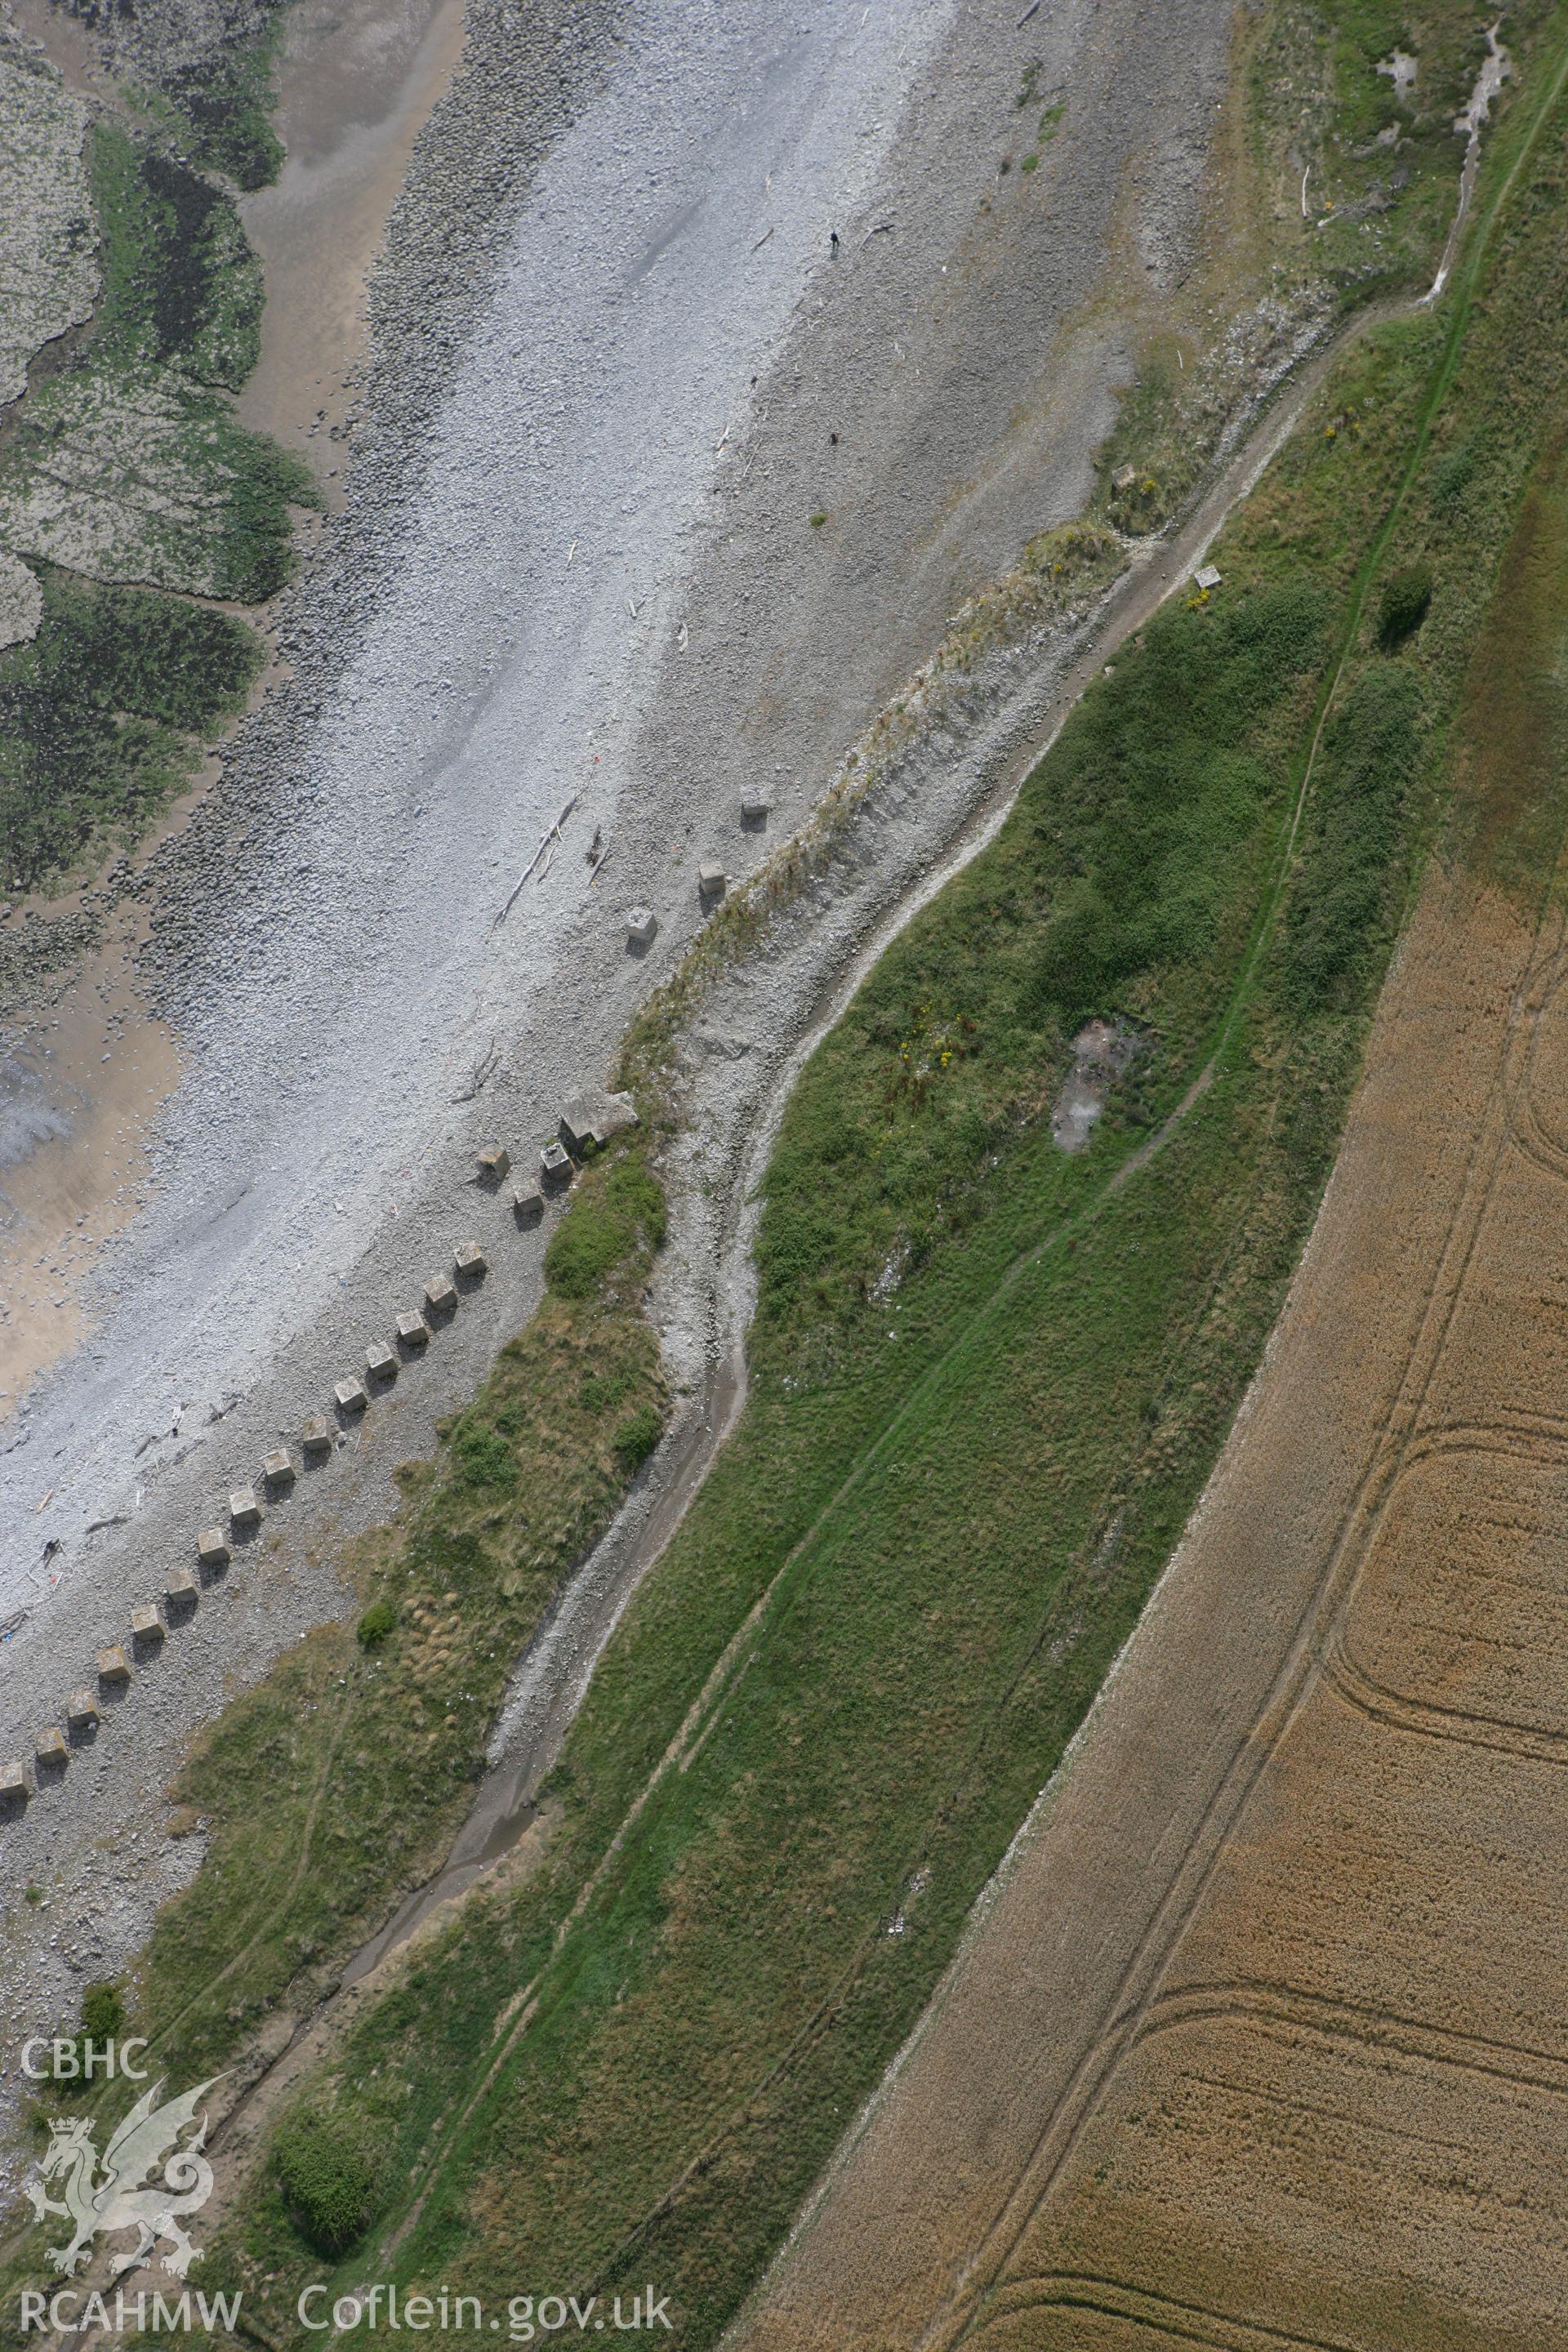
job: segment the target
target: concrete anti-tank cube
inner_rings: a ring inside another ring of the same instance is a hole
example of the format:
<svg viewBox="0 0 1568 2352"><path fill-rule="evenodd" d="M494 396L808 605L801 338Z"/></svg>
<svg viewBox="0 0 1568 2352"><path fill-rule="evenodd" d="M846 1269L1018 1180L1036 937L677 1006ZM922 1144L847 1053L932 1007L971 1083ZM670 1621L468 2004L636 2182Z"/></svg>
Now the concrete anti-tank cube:
<svg viewBox="0 0 1568 2352"><path fill-rule="evenodd" d="M39 1732L35 1738L35 1753L40 1762L52 1765L68 1762L70 1753L67 1740L58 1727L51 1725Z"/></svg>
<svg viewBox="0 0 1568 2352"><path fill-rule="evenodd" d="M122 1646L113 1644L98 1653L96 1664L100 1681L112 1685L125 1685L131 1680L132 1669Z"/></svg>
<svg viewBox="0 0 1568 2352"><path fill-rule="evenodd" d="M96 1725L100 1718L100 1712L96 1696L88 1687L73 1692L68 1700L66 1709L68 1724L72 1730L86 1730Z"/></svg>
<svg viewBox="0 0 1568 2352"><path fill-rule="evenodd" d="M1113 472L1111 478L1111 488L1118 492L1123 492L1131 487L1137 478L1136 466L1126 462Z"/></svg>
<svg viewBox="0 0 1568 2352"><path fill-rule="evenodd" d="M497 1144L483 1148L476 1156L481 1179L498 1183L508 1173L511 1163L509 1150L504 1146Z"/></svg>
<svg viewBox="0 0 1568 2352"><path fill-rule="evenodd" d="M320 1457L331 1451L334 1433L331 1423L323 1415L316 1415L306 1421L301 1431L301 1445L307 1457Z"/></svg>
<svg viewBox="0 0 1568 2352"><path fill-rule="evenodd" d="M519 1224L531 1225L538 1223L542 1215L544 1202L542 1192L536 1182L518 1186L513 1192L513 1211Z"/></svg>
<svg viewBox="0 0 1568 2352"><path fill-rule="evenodd" d="M365 1353L366 1371L371 1379L391 1381L396 1378L399 1370L399 1360L394 1349L383 1341L374 1341L368 1345Z"/></svg>
<svg viewBox="0 0 1568 2352"><path fill-rule="evenodd" d="M487 1272L488 1262L482 1248L477 1241L468 1241L459 1245L455 1252L455 1268L458 1274L472 1279L481 1276Z"/></svg>
<svg viewBox="0 0 1568 2352"><path fill-rule="evenodd" d="M262 1514L261 1504L254 1487L246 1486L233 1491L228 1499L228 1508L231 1523L237 1530L253 1528L259 1524Z"/></svg>
<svg viewBox="0 0 1568 2352"><path fill-rule="evenodd" d="M423 1294L427 1310L435 1315L448 1312L457 1305L458 1295L454 1284L448 1276L442 1275L435 1277L426 1284Z"/></svg>
<svg viewBox="0 0 1568 2352"><path fill-rule="evenodd" d="M168 1599L175 1604L187 1603L199 1598L200 1588L197 1579L186 1569L177 1568L170 1571L164 1589Z"/></svg>
<svg viewBox="0 0 1568 2352"><path fill-rule="evenodd" d="M15 1761L0 1764L0 1802L12 1803L27 1796L27 1785L25 1769L22 1763Z"/></svg>
<svg viewBox="0 0 1568 2352"><path fill-rule="evenodd" d="M226 1566L231 1557L230 1547L220 1528L213 1527L202 1531L198 1537L198 1557L203 1567L217 1569Z"/></svg>
<svg viewBox="0 0 1568 2352"><path fill-rule="evenodd" d="M155 1604L148 1603L138 1606L132 1611L131 1626L133 1639L148 1641L163 1641L165 1630L162 1617Z"/></svg>
<svg viewBox="0 0 1568 2352"><path fill-rule="evenodd" d="M333 1393L336 1403L345 1412L355 1413L364 1411L368 1403L368 1394L363 1385L357 1378L346 1377L335 1384Z"/></svg>
<svg viewBox="0 0 1568 2352"><path fill-rule="evenodd" d="M713 898L723 895L727 886L727 876L724 868L714 861L705 861L700 864L698 871L698 882L700 893L704 898Z"/></svg>
<svg viewBox="0 0 1568 2352"><path fill-rule="evenodd" d="M1194 584L1200 592L1206 593L1221 585L1222 575L1214 565L1205 565L1198 570L1194 576Z"/></svg>
<svg viewBox="0 0 1568 2352"><path fill-rule="evenodd" d="M276 1487L286 1487L293 1485L296 1478L295 1465L287 1447L280 1447L268 1452L262 1462L263 1475L269 1486Z"/></svg>
<svg viewBox="0 0 1568 2352"><path fill-rule="evenodd" d="M399 1314L396 1322L397 1338L404 1346L413 1349L425 1348L431 1337L430 1328L424 1317L416 1311L409 1310Z"/></svg>
<svg viewBox="0 0 1568 2352"><path fill-rule="evenodd" d="M646 907L638 906L628 910L626 919L627 940L632 944L645 948L652 944L658 933L658 920L653 911Z"/></svg>
<svg viewBox="0 0 1568 2352"><path fill-rule="evenodd" d="M563 1143L558 1140L552 1140L542 1148L540 1158L542 1181L546 1186L557 1186L569 1181L574 1171L571 1156Z"/></svg>
<svg viewBox="0 0 1568 2352"><path fill-rule="evenodd" d="M630 1095L604 1093L576 1097L563 1110L558 1127L558 1139L574 1157L581 1158L604 1146L616 1135L637 1126L637 1115Z"/></svg>
<svg viewBox="0 0 1568 2352"><path fill-rule="evenodd" d="M758 827L764 825L771 812L771 803L764 798L748 797L741 801L741 812L742 823L748 826Z"/></svg>

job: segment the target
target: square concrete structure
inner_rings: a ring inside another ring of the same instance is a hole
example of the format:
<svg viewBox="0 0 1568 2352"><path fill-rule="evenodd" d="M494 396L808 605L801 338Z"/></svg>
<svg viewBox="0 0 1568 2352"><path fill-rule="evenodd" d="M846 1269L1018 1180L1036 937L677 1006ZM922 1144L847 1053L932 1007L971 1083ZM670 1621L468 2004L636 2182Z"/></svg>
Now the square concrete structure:
<svg viewBox="0 0 1568 2352"><path fill-rule="evenodd" d="M654 912L647 907L637 906L628 910L626 919L627 939L630 943L643 947L650 946L657 935L658 925Z"/></svg>
<svg viewBox="0 0 1568 2352"><path fill-rule="evenodd" d="M1111 476L1111 487L1118 492L1124 491L1132 486L1137 478L1137 469L1133 464L1127 463L1117 468Z"/></svg>
<svg viewBox="0 0 1568 2352"><path fill-rule="evenodd" d="M499 1144L484 1148L478 1153L478 1165L481 1177L491 1181L499 1182L508 1172L511 1164L509 1150Z"/></svg>
<svg viewBox="0 0 1568 2352"><path fill-rule="evenodd" d="M552 1140L542 1148L540 1156L542 1177L545 1186L557 1185L569 1180L574 1171L574 1163L564 1145L558 1140Z"/></svg>
<svg viewBox="0 0 1568 2352"><path fill-rule="evenodd" d="M580 1157L607 1143L614 1136L637 1125L637 1116L630 1095L602 1092L576 1097L565 1107L559 1124L559 1139L574 1157Z"/></svg>
<svg viewBox="0 0 1568 2352"><path fill-rule="evenodd" d="M1197 571L1194 576L1195 585L1200 592L1206 593L1221 585L1222 575L1214 565L1205 565Z"/></svg>
<svg viewBox="0 0 1568 2352"><path fill-rule="evenodd" d="M65 1738L57 1726L50 1726L37 1734L35 1742L35 1754L40 1761L48 1764L64 1764L69 1760L69 1749Z"/></svg>
<svg viewBox="0 0 1568 2352"><path fill-rule="evenodd" d="M113 1644L100 1652L97 1657L97 1671L101 1681L110 1684L124 1684L130 1682L132 1672L131 1666L121 1645Z"/></svg>
<svg viewBox="0 0 1568 2352"><path fill-rule="evenodd" d="M399 1314L396 1322L397 1338L403 1345L412 1348L421 1348L427 1344L431 1336L429 1326L421 1314L411 1310Z"/></svg>
<svg viewBox="0 0 1568 2352"><path fill-rule="evenodd" d="M456 1305L458 1295L452 1280L444 1274L432 1278L426 1284L423 1294L426 1307L432 1314L448 1311Z"/></svg>
<svg viewBox="0 0 1568 2352"><path fill-rule="evenodd" d="M764 824L771 812L771 803L764 798L748 797L741 801L741 813L743 824L760 826Z"/></svg>
<svg viewBox="0 0 1568 2352"><path fill-rule="evenodd" d="M161 1641L164 1636L165 1630L162 1617L155 1604L146 1603L133 1609L131 1618L131 1626L133 1638L142 1640Z"/></svg>
<svg viewBox="0 0 1568 2352"><path fill-rule="evenodd" d="M455 1268L458 1274L471 1277L482 1276L487 1272L488 1262L480 1244L476 1241L468 1241L459 1245L455 1252Z"/></svg>
<svg viewBox="0 0 1568 2352"><path fill-rule="evenodd" d="M396 1378L399 1369L399 1360L394 1349L383 1341L373 1341L367 1348L365 1353L366 1370L371 1378L390 1381Z"/></svg>
<svg viewBox="0 0 1568 2352"><path fill-rule="evenodd" d="M212 1568L226 1567L231 1556L230 1548L221 1529L216 1527L203 1530L198 1537L198 1557L203 1566Z"/></svg>
<svg viewBox="0 0 1568 2352"><path fill-rule="evenodd" d="M713 898L722 895L727 886L727 877L724 868L714 861L704 861L700 864L698 871L698 885L700 895L705 898Z"/></svg>
<svg viewBox="0 0 1568 2352"><path fill-rule="evenodd" d="M270 1485L280 1486L291 1486L296 1478L295 1465L287 1448L278 1448L269 1452L264 1458L262 1466L264 1476Z"/></svg>
<svg viewBox="0 0 1568 2352"><path fill-rule="evenodd" d="M196 1599L199 1595L200 1587L197 1579L186 1569L177 1568L170 1571L164 1589L169 1599L177 1603Z"/></svg>
<svg viewBox="0 0 1568 2352"><path fill-rule="evenodd" d="M253 1486L246 1486L233 1491L228 1497L228 1509L231 1522L236 1528L252 1528L258 1525L262 1515L260 1502Z"/></svg>
<svg viewBox="0 0 1568 2352"><path fill-rule="evenodd" d="M513 1194L513 1210L518 1222L522 1224L537 1223L542 1216L544 1202L542 1192L537 1182L517 1186Z"/></svg>
<svg viewBox="0 0 1568 2352"><path fill-rule="evenodd" d="M301 1433L301 1444L307 1456L319 1456L330 1452L333 1443L333 1431L331 1423L325 1416L316 1415L308 1420L303 1426Z"/></svg>
<svg viewBox="0 0 1568 2352"><path fill-rule="evenodd" d="M25 1769L21 1763L13 1761L0 1765L0 1801L13 1801L27 1795L27 1786Z"/></svg>
<svg viewBox="0 0 1568 2352"><path fill-rule="evenodd" d="M333 1392L336 1404L346 1412L363 1412L368 1404L368 1394L363 1383L356 1378L348 1377L341 1380L335 1385Z"/></svg>
<svg viewBox="0 0 1568 2352"><path fill-rule="evenodd" d="M101 1717L96 1696L89 1689L83 1688L73 1693L68 1700L66 1710L68 1727L74 1730L83 1730L96 1725Z"/></svg>

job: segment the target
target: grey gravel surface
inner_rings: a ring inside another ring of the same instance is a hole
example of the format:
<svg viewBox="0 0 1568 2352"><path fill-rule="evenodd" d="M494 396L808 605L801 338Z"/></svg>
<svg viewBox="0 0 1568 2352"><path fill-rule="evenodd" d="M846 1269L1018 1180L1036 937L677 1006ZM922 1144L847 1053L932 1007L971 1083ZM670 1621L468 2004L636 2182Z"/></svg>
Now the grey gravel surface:
<svg viewBox="0 0 1568 2352"><path fill-rule="evenodd" d="M506 10L477 20L471 67L424 137L376 298L378 344L342 530L297 598L289 684L271 696L195 823L154 861L153 972L188 1056L145 1212L103 1263L95 1333L0 1441L0 1609L32 1612L0 1654L0 1751L21 1753L74 1683L282 1433L292 1436L469 1234L486 1245L492 1271L426 1352L276 1508L64 1778L0 1831L0 1874L61 1886L47 1925L11 1909L3 2029L70 2007L74 1936L96 1911L89 1867L59 1860L159 1818L171 1764L225 1694L343 1600L326 1562L331 1538L391 1507L393 1465L420 1452L537 1297L543 1242L471 1181L474 1150L497 1137L525 1162L570 1095L604 1076L628 1014L699 929L698 861L743 875L810 808L863 726L934 645L961 594L1004 567L1033 531L1078 509L1130 362L1113 321L1065 333L1095 289L1124 198L1151 280L1179 274L1231 20L1219 0L1149 12L1132 0L1074 1L1018 28L1016 7L892 0L867 7L642 0L619 14ZM914 882L986 782L984 764L904 779L892 825L866 834L870 906ZM720 1237L692 1214L660 1296L673 1375L696 1393L719 1336ZM801 971L771 1005L766 965L752 977L757 1031L776 1043L866 921L829 884L796 914ZM1067 110L1038 173L997 176L1021 138L1015 92L1030 59ZM133 1948L161 1883L149 1874L96 1936L106 1961ZM561 840L499 924L509 893L568 799ZM628 952L625 916L638 902L659 916L648 954ZM763 786L774 809L767 832L742 830L739 800ZM692 1193L728 1154L699 1126ZM709 1058L742 1066L752 1038L717 1031ZM495 89L531 95L498 128Z"/></svg>

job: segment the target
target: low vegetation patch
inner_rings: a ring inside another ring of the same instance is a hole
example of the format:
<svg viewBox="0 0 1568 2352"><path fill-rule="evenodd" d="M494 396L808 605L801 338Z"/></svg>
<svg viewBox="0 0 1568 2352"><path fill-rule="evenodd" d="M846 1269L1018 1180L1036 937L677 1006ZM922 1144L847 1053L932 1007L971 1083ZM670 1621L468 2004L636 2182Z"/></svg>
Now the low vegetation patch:
<svg viewBox="0 0 1568 2352"><path fill-rule="evenodd" d="M142 591L95 586L43 568L43 616L35 640L0 652L0 870L6 887L31 887L132 839L189 781L209 732L242 707L263 659L261 641L250 628L226 614Z"/></svg>
<svg viewBox="0 0 1568 2352"><path fill-rule="evenodd" d="M275 2137L272 2153L277 2180L289 2213L304 2240L315 2252L331 2260L342 2256L364 2231L375 2208L378 2186L375 2164L363 2144L333 2116L307 2108L291 2114Z"/></svg>
<svg viewBox="0 0 1568 2352"><path fill-rule="evenodd" d="M229 615L172 601L142 585L257 603L275 593L290 570L293 509L320 499L303 463L237 423L228 394L241 386L257 359L263 286L232 195L168 150L103 113L89 130L87 152L102 291L89 327L21 403L0 451L0 536L39 573L45 599L37 639L0 653L0 852L6 888L41 887L133 839L190 778L203 739L241 709L263 658L259 639Z"/></svg>
<svg viewBox="0 0 1568 2352"><path fill-rule="evenodd" d="M550 1287L563 1298L577 1300L592 1296L610 1274L640 1249L656 1249L664 1238L665 1213L662 1192L640 1154L616 1160L597 1181L582 1188L548 1244L543 1265Z"/></svg>
<svg viewBox="0 0 1568 2352"><path fill-rule="evenodd" d="M104 282L91 346L102 359L126 370L173 362L198 383L238 389L257 362L264 291L259 260L247 245L234 200L209 180L157 148L135 141L110 118L94 124L89 143L93 196L100 231L100 265Z"/></svg>

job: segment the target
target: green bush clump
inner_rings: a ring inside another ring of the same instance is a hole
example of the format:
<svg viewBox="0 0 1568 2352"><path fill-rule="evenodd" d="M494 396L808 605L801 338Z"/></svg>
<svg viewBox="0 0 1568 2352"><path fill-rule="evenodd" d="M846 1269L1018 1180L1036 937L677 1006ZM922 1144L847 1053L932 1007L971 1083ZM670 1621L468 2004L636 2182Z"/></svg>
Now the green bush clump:
<svg viewBox="0 0 1568 2352"><path fill-rule="evenodd" d="M1326 734L1310 836L1287 919L1285 948L1288 989L1298 1012L1309 1013L1349 1003L1370 961L1380 954L1384 929L1392 921L1390 872L1402 834L1405 796L1416 755L1420 689L1414 669L1405 663L1384 660L1364 670Z"/></svg>
<svg viewBox="0 0 1568 2352"><path fill-rule="evenodd" d="M638 1408L616 1431L615 1444L616 1454L627 1470L635 1472L646 1462L656 1449L663 1433L663 1423L658 1409L650 1403Z"/></svg>
<svg viewBox="0 0 1568 2352"><path fill-rule="evenodd" d="M396 1612L391 1601L384 1598L373 1603L360 1618L356 1630L357 1638L361 1646L368 1650L378 1646L395 1631L397 1621Z"/></svg>
<svg viewBox="0 0 1568 2352"><path fill-rule="evenodd" d="M640 1237L649 1248L658 1248L664 1239L666 1213L662 1189L640 1155L629 1153L610 1167L600 1182L584 1186L547 1246L543 1265L547 1282L561 1297L579 1301L593 1295L608 1275L637 1247Z"/></svg>
<svg viewBox="0 0 1568 2352"><path fill-rule="evenodd" d="M458 1424L452 1440L452 1452L460 1469L463 1485L472 1487L510 1486L516 1481L516 1460L511 1446L500 1430L469 1413Z"/></svg>
<svg viewBox="0 0 1568 2352"><path fill-rule="evenodd" d="M316 2252L331 2259L342 2255L363 2232L374 2211L378 2187L374 2169L352 2135L331 2116L302 2109L287 2122L278 2136L273 2153L276 2175L298 2230Z"/></svg>
<svg viewBox="0 0 1568 2352"><path fill-rule="evenodd" d="M1426 616L1434 586L1430 568L1425 562L1416 562L1394 572L1384 583L1380 601L1378 639L1384 651L1395 648L1415 633Z"/></svg>
<svg viewBox="0 0 1568 2352"><path fill-rule="evenodd" d="M59 2036L61 2046L51 2061L51 2074L54 2080L73 2082L101 2079L103 2047L124 2034L127 2015L119 1988L110 1981L95 1981L83 1988L79 2031L73 2036ZM90 2077L85 2075L89 2042L100 2059ZM38 1891L29 1888L26 1898L34 1901L41 1899Z"/></svg>
<svg viewBox="0 0 1568 2352"><path fill-rule="evenodd" d="M120 1990L111 1981L96 1981L84 1987L81 2013L81 2029L83 2036L95 2042L103 2042L119 2037L123 2032L126 2021L124 2005Z"/></svg>
<svg viewBox="0 0 1568 2352"><path fill-rule="evenodd" d="M630 1384L632 1374L624 1370L612 1374L590 1374L584 1377L579 1388L579 1400L585 1411L596 1414L608 1411L620 1402Z"/></svg>

